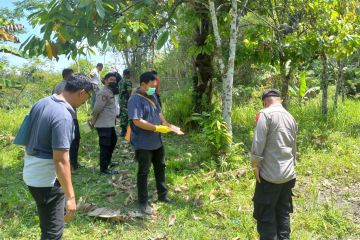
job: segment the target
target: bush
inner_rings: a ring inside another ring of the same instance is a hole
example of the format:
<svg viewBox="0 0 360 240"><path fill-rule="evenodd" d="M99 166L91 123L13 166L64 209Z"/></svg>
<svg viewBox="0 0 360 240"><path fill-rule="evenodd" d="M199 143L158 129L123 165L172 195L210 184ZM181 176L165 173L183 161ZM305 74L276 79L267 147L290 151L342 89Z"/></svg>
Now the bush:
<svg viewBox="0 0 360 240"><path fill-rule="evenodd" d="M192 112L192 105L191 90L185 89L186 90L181 90L174 92L168 92L166 95L164 94L161 99L163 102L163 112L168 122L178 125L182 128L188 128L188 124L190 120Z"/></svg>

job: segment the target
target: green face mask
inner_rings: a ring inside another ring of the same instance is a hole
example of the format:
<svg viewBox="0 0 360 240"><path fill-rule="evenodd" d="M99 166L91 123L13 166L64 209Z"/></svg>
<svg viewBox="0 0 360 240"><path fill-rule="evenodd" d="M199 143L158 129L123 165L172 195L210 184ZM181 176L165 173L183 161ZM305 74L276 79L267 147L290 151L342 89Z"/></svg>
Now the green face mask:
<svg viewBox="0 0 360 240"><path fill-rule="evenodd" d="M156 88L155 87L151 87L147 90L146 94L150 96L154 94L156 90Z"/></svg>

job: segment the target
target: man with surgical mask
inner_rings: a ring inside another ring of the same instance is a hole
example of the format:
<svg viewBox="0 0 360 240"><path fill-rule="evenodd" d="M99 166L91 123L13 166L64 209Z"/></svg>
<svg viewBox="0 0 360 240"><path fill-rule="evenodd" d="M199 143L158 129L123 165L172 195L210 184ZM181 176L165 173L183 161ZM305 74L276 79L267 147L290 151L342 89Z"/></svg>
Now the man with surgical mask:
<svg viewBox="0 0 360 240"><path fill-rule="evenodd" d="M172 201L167 195L167 190L165 182L165 154L163 144L161 137L161 133L167 133L171 131L170 126L171 126L165 119L161 112L161 107L155 95L156 89L156 76L150 72L145 72L140 77L140 85L131 96L128 102L128 116L130 120L130 125L131 131L130 142L135 150L135 158L139 165L137 176L138 200L140 210L146 214L152 214L152 210L148 205L148 194L147 185L149 170L152 162L154 169L157 192L159 201L167 203L171 203Z"/></svg>
<svg viewBox="0 0 360 240"><path fill-rule="evenodd" d="M104 86L97 94L95 103L89 123L96 128L99 136L100 156L100 172L106 174L118 174L118 171L109 169L109 165L111 167L117 165L117 163L111 163L112 154L114 150L116 145L117 139L115 128L115 122L117 114L116 111L115 95L119 93L118 86L116 80L116 75L113 73L107 73L103 80Z"/></svg>

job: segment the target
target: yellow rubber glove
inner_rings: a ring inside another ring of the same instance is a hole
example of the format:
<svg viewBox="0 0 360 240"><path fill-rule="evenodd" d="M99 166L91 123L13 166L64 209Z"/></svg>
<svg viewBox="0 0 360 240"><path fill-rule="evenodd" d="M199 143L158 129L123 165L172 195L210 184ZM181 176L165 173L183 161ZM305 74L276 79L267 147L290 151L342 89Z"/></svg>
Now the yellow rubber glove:
<svg viewBox="0 0 360 240"><path fill-rule="evenodd" d="M155 132L163 133L167 133L172 131L169 127L162 125L156 125L155 128Z"/></svg>

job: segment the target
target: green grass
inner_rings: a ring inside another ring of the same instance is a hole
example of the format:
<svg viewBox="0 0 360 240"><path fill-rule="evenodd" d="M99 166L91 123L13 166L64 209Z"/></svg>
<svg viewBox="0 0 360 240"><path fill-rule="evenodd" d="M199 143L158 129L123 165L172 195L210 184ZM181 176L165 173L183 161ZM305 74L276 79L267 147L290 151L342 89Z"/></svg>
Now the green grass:
<svg viewBox="0 0 360 240"><path fill-rule="evenodd" d="M171 239L257 239L256 224L252 216L252 203L251 199L254 189L254 181L252 173L248 172L240 178L230 174L224 175L210 175L212 163L197 159L203 147L189 135L182 137L168 135L164 138L167 155L167 180L171 196L176 202L172 205L156 204L159 208L156 218L142 219L120 223L114 223L91 218L82 213L77 213L75 219L66 227L64 239L148 239L162 234ZM319 115L319 99L315 99L303 106L292 105L290 111L299 122L299 160L297 164L297 181L294 200L295 211L292 215L292 239L360 239L360 232L359 217L351 214L351 205L341 201L350 199L359 190L351 188L360 181L360 154L359 141L360 102L348 100L340 106L337 114L330 111L327 123ZM22 180L22 148L9 144L28 109L17 109L10 111L0 110L1 147L0 160L0 232L0 239L38 239L40 233L35 204ZM80 163L86 165L73 178L77 199L82 196L99 206L121 209L121 211L136 210L136 204L123 205L127 195L120 192L115 196L110 198L103 196L103 192L116 191L108 182L111 177L98 174L98 149L96 132L86 134L82 133L80 156ZM254 101L244 105L235 105L233 115L235 141L244 141L245 151L243 158L247 157L254 125L254 117L260 106L259 102ZM137 164L133 163L121 163L119 169L128 169L132 174L132 180L135 181ZM114 156L114 160L122 161L121 150L124 145L119 143L119 150ZM171 214L177 215L174 226L168 227L168 219ZM178 193L174 192L175 186L187 185L188 189ZM151 174L149 183L150 193L155 191L153 175ZM81 123L87 117L83 106L79 114ZM202 204L198 206L193 202L199 194ZM325 181L330 181L334 189L324 186ZM243 163L241 167L249 169L248 163ZM170 106L164 109L174 109Z"/></svg>

